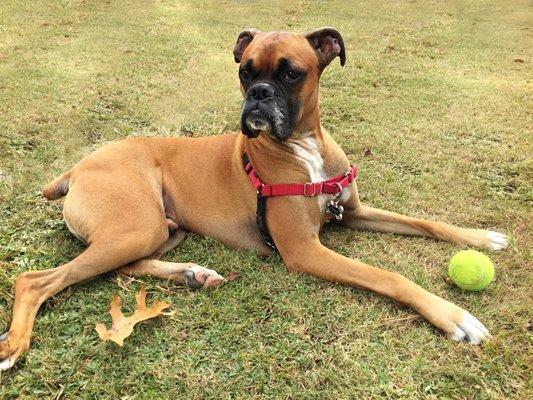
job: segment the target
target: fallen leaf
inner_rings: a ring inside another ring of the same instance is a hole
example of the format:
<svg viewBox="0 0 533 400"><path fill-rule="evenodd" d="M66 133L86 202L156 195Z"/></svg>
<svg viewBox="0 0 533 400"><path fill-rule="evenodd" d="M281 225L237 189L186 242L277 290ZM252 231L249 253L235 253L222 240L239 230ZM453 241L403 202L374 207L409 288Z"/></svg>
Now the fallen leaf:
<svg viewBox="0 0 533 400"><path fill-rule="evenodd" d="M237 279L241 276L240 274L234 271L232 271L228 274L227 279L227 281L230 282Z"/></svg>
<svg viewBox="0 0 533 400"><path fill-rule="evenodd" d="M156 301L149 309L146 305L146 299L147 293L143 285L135 296L137 305L136 309L132 315L128 317L124 316L121 311L121 307L122 301L117 293L114 294L111 301L109 312L112 318L112 325L109 331L103 323L96 323L95 329L103 341L112 340L120 346L123 346L124 339L128 337L133 331L134 325L139 322L162 315L171 315L176 311L164 313L161 312L171 305L163 301Z"/></svg>

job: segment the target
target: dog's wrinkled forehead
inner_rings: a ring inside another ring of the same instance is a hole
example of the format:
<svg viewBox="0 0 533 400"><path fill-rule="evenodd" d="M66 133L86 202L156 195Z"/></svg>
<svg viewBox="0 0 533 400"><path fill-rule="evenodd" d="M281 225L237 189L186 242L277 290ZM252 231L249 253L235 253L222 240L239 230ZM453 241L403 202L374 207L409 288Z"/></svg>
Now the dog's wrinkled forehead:
<svg viewBox="0 0 533 400"><path fill-rule="evenodd" d="M275 71L279 64L280 60L289 60L292 65L301 69L307 69L318 68L318 59L314 51L305 37L293 33L277 32L267 32L257 36L244 51L241 62L253 65L253 68L262 72L270 72Z"/></svg>

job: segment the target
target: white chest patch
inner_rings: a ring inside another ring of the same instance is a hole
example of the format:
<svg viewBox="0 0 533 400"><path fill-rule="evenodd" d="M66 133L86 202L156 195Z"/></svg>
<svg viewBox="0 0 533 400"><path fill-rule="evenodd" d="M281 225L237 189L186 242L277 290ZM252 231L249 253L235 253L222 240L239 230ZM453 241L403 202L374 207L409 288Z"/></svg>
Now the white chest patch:
<svg viewBox="0 0 533 400"><path fill-rule="evenodd" d="M311 182L317 182L322 181L327 179L324 169L323 159L318 149L317 143L315 137L305 137L299 139L286 141L286 143L293 151L295 155L307 169ZM325 212L325 204L329 195L319 195L317 198L321 212Z"/></svg>

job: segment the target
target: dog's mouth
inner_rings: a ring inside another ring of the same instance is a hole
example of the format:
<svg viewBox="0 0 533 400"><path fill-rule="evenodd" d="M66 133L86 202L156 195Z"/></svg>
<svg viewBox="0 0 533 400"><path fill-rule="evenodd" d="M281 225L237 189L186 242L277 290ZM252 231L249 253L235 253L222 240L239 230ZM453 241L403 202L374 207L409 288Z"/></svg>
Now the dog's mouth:
<svg viewBox="0 0 533 400"><path fill-rule="evenodd" d="M272 122L266 113L262 112L258 106L257 108L250 110L245 108L242 115L241 120L241 128L243 133L250 138L254 138L258 137L261 132L266 132L269 134L271 134L273 130Z"/></svg>
<svg viewBox="0 0 533 400"><path fill-rule="evenodd" d="M265 132L270 137L276 140L282 141L289 137L292 132L291 126L286 114L276 102L257 102L245 101L242 112L241 119L241 125L242 133L251 138L257 138L261 132Z"/></svg>
<svg viewBox="0 0 533 400"><path fill-rule="evenodd" d="M261 131L269 132L271 128L271 124L265 116L258 110L254 110L246 116L245 121L247 128L255 135L253 136L258 136Z"/></svg>

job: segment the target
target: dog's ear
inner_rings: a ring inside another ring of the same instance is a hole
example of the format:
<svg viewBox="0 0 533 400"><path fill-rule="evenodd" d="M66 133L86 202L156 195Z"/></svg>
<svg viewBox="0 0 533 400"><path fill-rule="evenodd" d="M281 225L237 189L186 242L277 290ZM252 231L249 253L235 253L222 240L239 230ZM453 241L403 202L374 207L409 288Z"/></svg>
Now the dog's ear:
<svg viewBox="0 0 533 400"><path fill-rule="evenodd" d="M236 63L240 63L243 54L246 49L253 39L260 31L253 28L249 28L241 32L238 36L233 52L234 58Z"/></svg>
<svg viewBox="0 0 533 400"><path fill-rule="evenodd" d="M317 53L321 69L324 69L337 55L340 59L341 66L344 66L346 59L344 43L341 34L336 29L328 27L324 27L308 33L304 35Z"/></svg>

